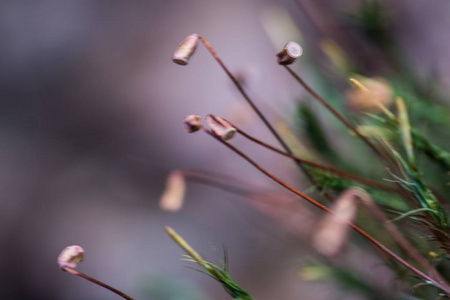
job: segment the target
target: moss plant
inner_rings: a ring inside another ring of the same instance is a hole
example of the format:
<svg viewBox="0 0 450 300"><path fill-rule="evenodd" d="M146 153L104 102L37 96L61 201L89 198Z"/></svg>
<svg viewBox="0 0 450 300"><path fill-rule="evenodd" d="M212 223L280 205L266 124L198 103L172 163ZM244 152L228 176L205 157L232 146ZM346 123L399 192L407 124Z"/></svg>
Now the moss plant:
<svg viewBox="0 0 450 300"><path fill-rule="evenodd" d="M400 214L396 221L404 218L421 224L421 230L427 231L446 253L450 252L448 232L449 228L447 212L432 191L424 181L414 154L414 148L418 148L446 168L446 151L432 145L416 129L411 129L405 104L401 98L397 100L397 116L384 106L388 99L379 102L377 97L381 94L371 90L358 81L354 79L355 88L360 90L356 97L366 98L370 96L374 104L373 108L384 112L385 118L379 129L387 124L392 132L388 136L395 137L398 144L394 146L384 139L385 134L369 135L332 106L311 87L289 65L296 59L286 58L280 59L287 51L279 53L279 62L306 91L325 109L347 127L349 133L366 144L368 153L386 169L385 176L391 177L391 184L354 174L293 155L293 151L262 114L209 43L201 35L199 38L224 70L253 109L276 138L284 150L280 150L248 134L228 121L216 116L208 116L207 122L211 130L196 122L196 129L209 135L240 156L262 173L289 191L336 218L357 232L374 246L383 252L388 261L399 263L403 268L392 267L399 275L408 270L422 280L413 289L424 284L433 286L446 295L450 295L450 285L421 252L404 235L388 218L385 214L393 210ZM238 133L252 141L273 151L291 158L307 176L315 188L331 202L337 201L335 197L340 194L339 200L346 195L359 198L366 204L376 220L383 224L386 231L405 252L407 257L403 257L366 232L360 225L351 220L342 219L343 210L334 210L326 205L319 195L314 198L289 185L253 160L250 155L245 154L231 144L231 138L221 133L229 130ZM308 137L316 147L322 148L322 154L332 161L339 156L328 143L320 131L314 134L310 131ZM221 272L227 270L195 258L191 259L198 263L208 272ZM321 127L315 120L312 124L312 115L303 109L299 111L308 119L307 126ZM335 274L352 281L352 285L357 281L346 271L336 269ZM217 122L211 124L210 118L220 121L224 128L219 131L215 129ZM314 243L318 245L326 245L327 241L320 240L321 236L317 235ZM230 280L228 275L217 280L223 284ZM336 251L324 251L324 256L332 256ZM354 189L355 184L370 191ZM374 87L390 88L385 84ZM229 292L231 296L241 300L235 294ZM377 203L384 203L383 208L378 207ZM396 200L386 202L386 198ZM392 97L390 92L384 95ZM331 235L327 232L324 237ZM355 99L352 101L366 101ZM337 230L337 225L332 230Z"/></svg>
<svg viewBox="0 0 450 300"><path fill-rule="evenodd" d="M449 124L450 112L437 101L424 104L426 99L436 93L424 87L410 66L406 67L393 37L384 20L389 17L379 1L365 1L352 17L354 26L369 39L366 47L374 47L370 53L377 53L384 68L367 68L357 62L370 61L372 57L360 57L352 63L337 40L351 41L339 22L330 22L340 34L340 40L326 39L326 52L336 67L335 72L339 79L348 77L349 68L343 68L341 62L347 61L360 73L377 73L377 77L370 78L355 74L348 83L346 91L333 91L349 102L338 106L313 88L292 65L304 53L301 46L289 40L277 56L279 66L292 76L292 86L306 92L313 101L307 105L300 103L294 120L289 120L303 131L303 137L316 155L309 157L297 156L294 148L261 111L207 40L199 34L190 34L179 45L171 59L176 63L186 67L199 45L203 44L230 79L262 123L274 137L279 145L271 145L221 117L209 113L204 126L200 116L192 115L185 117L184 124L187 132L205 134L236 154L258 172L266 176L297 200L304 202L324 215L314 230L308 245L317 250L318 263L308 265L299 271L300 277L306 280L332 280L349 292L361 294L367 299L450 299L450 226L447 195L450 171L450 154L441 143L449 137L443 136L449 129L423 131L417 121L430 114L423 112L424 105L433 107L427 111L440 111L440 116L430 122L434 127ZM208 184L253 199L264 199L264 191L252 189L242 179L201 170L175 170L169 177L161 202L161 209L174 212L179 211L184 204L186 184L192 181ZM337 256L342 255L345 244L364 247L372 246L403 285L395 289L378 290L375 284L361 277L352 268L338 263ZM258 147L266 147L275 155L282 155L293 162L307 179L310 185L307 193L291 185L235 146L232 139L239 134ZM198 264L201 272L217 281L232 299L253 300L252 296L234 281L228 271L228 258L226 252L219 265L206 261L179 235L170 227L166 227L167 234L187 253L184 260ZM314 112L317 107L344 126L333 129L345 136L352 156L358 156L364 165L347 162L344 154L336 150L329 138L324 134L330 125L319 121ZM72 246L57 259L61 269L97 284L126 299L132 298L117 290L74 269L82 259L85 251L79 246ZM308 16L323 34L328 31L312 12L316 4L303 4ZM437 168L443 180L434 180L435 176L430 176ZM352 231L358 233L359 241L350 235ZM413 105L414 99L421 99L421 105ZM356 42L346 48L359 49ZM406 86L406 91L401 91L400 82ZM401 95L412 96L402 100ZM273 218L282 226L280 219ZM279 204L275 198L274 207Z"/></svg>
<svg viewBox="0 0 450 300"><path fill-rule="evenodd" d="M166 227L166 231L169 235L188 255L186 261L194 262L198 264L205 271L199 271L214 279L220 283L228 294L234 299L239 300L253 300L254 298L250 296L251 295L234 282L228 272L228 259L226 251L220 267L205 260L201 256L179 235L170 227Z"/></svg>

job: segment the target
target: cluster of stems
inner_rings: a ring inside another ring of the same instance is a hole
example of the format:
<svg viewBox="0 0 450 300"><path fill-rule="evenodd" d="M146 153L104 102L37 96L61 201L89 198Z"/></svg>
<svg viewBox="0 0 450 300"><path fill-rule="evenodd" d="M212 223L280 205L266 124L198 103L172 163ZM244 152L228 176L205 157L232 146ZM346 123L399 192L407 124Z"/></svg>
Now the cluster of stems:
<svg viewBox="0 0 450 300"><path fill-rule="evenodd" d="M239 133L250 140L259 144L278 153L293 159L295 162L311 181L312 183L316 183L313 177L304 166L306 165L327 171L335 175L349 179L363 184L369 186L404 195L404 191L398 187L393 186L351 174L294 156L291 149L276 131L267 119L250 98L234 75L232 74L212 47L209 42L202 37L198 35L199 40L203 43L231 80L247 102L280 144L285 151L280 150L261 141L249 135L242 130L233 125ZM409 255L409 257L422 267L426 271L422 271L413 266L401 257L388 248L357 225L348 221L348 225L375 246L385 252L388 256L428 282L439 288L450 296L450 285L436 270L409 242L393 224L387 224L387 219L383 212L373 202L363 199L366 204L373 211L375 216L378 220L382 220L386 228L397 242ZM357 128L318 94L295 72L288 65L283 65L286 69L305 90L354 133L377 154L383 163L390 164L393 169L396 165L393 157L384 152L367 138L359 132ZM207 128L200 126L201 130L221 143L240 156L262 173L286 189L327 213L334 214L334 212L324 205L291 186L281 179L268 171L238 149ZM327 194L329 199L333 200L331 195Z"/></svg>
<svg viewBox="0 0 450 300"><path fill-rule="evenodd" d="M177 53L176 62L185 65L192 54L188 49L197 47L197 39L203 43L235 85L247 102L280 144L283 150L276 148L250 135L230 122L219 117L209 115L208 119L214 123L215 129L208 129L204 127L196 116L191 121L189 132L200 130L220 142L249 163L266 176L290 192L303 199L328 214L336 214L330 208L288 184L264 168L247 155L227 141L236 133L240 134L251 141L268 149L292 159L311 182L317 184L315 179L306 167L307 166L327 172L339 177L345 178L364 185L404 196L404 192L401 188L356 175L311 161L294 155L291 149L247 94L237 79L229 70L206 39L198 35L194 34L185 39L188 43ZM376 219L380 221L396 242L424 271L419 270L351 221L346 222L347 225L366 239L377 248L381 250L394 260L429 283L441 289L445 294L450 295L450 285L394 225L390 223L384 213L364 190L355 189L350 191L365 204ZM217 280L222 283L229 294L235 299L254 299L233 282L226 271L204 260L180 237L170 228L166 228L169 234L190 256L197 263ZM310 87L304 80L285 63L286 59L280 59L279 62L307 92L353 132L376 153L383 162L395 167L395 160L371 141L359 132L357 128ZM229 183L228 178L224 180L217 180L203 172L198 172L190 170L182 170L183 175L190 179L213 185L237 193L249 195L253 192ZM124 293L69 266L63 266L62 270L85 279L104 288L109 290L123 298L129 300L133 299ZM224 124L228 127L226 139L218 133ZM321 191L331 201L335 200L328 192Z"/></svg>

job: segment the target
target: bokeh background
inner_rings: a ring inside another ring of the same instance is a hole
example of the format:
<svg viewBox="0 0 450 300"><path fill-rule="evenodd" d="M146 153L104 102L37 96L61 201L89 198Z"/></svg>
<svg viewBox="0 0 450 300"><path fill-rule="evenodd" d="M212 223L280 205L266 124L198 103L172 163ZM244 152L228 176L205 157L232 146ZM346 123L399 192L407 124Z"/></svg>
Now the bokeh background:
<svg viewBox="0 0 450 300"><path fill-rule="evenodd" d="M273 122L290 116L294 101L304 93L286 72L276 64L275 54L290 39L299 41L310 51L307 55L324 61L317 45L322 37L304 13L304 6L294 0L164 1L17 1L3 0L0 6L0 299L116 299L116 295L59 270L55 259L66 245L78 244L86 249L86 260L79 266L80 270L117 288L137 299L228 299L222 288L209 278L186 268L190 263L180 261L182 251L165 235L164 226L172 226L208 258L215 259L210 243L220 247L225 242L229 252L231 275L257 299L333 299L337 291L333 285L304 282L296 276L304 257L310 255L308 245L263 216L242 199L235 195L206 186L189 183L184 210L176 214L160 211L158 201L169 172L179 168L203 169L233 175L259 186L271 186L270 182L234 154L203 134L187 135L183 129L182 118L189 114L205 115L211 113L226 117L272 144L274 140L251 112L229 80L204 47L200 46L187 67L180 67L171 62L172 52L185 36L195 32L208 39L231 70L244 77L247 90ZM392 31L408 59L425 77L432 70L446 85L450 84L449 27L450 2L444 0L422 1L382 1L394 20ZM267 152L258 150L237 138L235 143L277 174L298 186L303 183L291 163ZM328 14L341 19L362 1L320 1ZM366 265L376 266L377 275L384 274L387 281L392 275L377 262L366 258ZM315 77L308 73L308 62L300 62L297 67L307 80ZM298 30L293 30L285 14L291 17ZM353 294L345 299L361 299Z"/></svg>

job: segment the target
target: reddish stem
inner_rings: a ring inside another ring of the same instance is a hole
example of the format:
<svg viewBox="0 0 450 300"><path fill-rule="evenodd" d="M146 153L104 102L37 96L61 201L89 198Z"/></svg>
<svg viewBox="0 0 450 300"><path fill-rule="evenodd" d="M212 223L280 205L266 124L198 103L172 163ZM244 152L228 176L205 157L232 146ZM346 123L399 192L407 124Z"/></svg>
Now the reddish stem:
<svg viewBox="0 0 450 300"><path fill-rule="evenodd" d="M364 191L363 193L356 191L356 194L369 209L373 216L381 222L386 229L397 242L409 255L412 258L417 262L432 276L438 280L442 283L442 285L448 286L448 284L445 280L422 254L417 250L401 232L393 223L391 223L383 212L373 201L369 194Z"/></svg>
<svg viewBox="0 0 450 300"><path fill-rule="evenodd" d="M358 131L356 127L352 124L326 101L319 95L296 73L288 66L284 64L284 66L288 71L305 90L309 93L328 110L346 126L353 132L371 148L378 155L388 162L392 163L391 159L385 155L373 144L363 135Z"/></svg>
<svg viewBox="0 0 450 300"><path fill-rule="evenodd" d="M205 46L215 59L220 65L225 72L232 81L247 102L256 113L273 135L285 150L288 154L294 154L290 148L276 131L259 109L257 107L244 90L237 79L234 76L225 65L221 59L217 54L208 41L203 38L204 37L199 36L199 38ZM308 171L304 167L301 162L295 161L296 164L312 183L317 184L317 183ZM326 196L331 200L333 198L329 195Z"/></svg>
<svg viewBox="0 0 450 300"><path fill-rule="evenodd" d="M208 130L202 127L202 130L229 148L248 162L264 174L288 190L297 195L301 197L315 206L328 213L333 214L335 213L327 207L289 185L282 180L278 178L262 167L242 152L230 144L214 134ZM398 262L403 265L410 270L423 278L431 282L440 288L448 294L450 294L450 289L447 285L443 286L442 284L411 265L389 249L358 226L350 222L349 221L348 225L353 229L364 237L377 247L386 253Z"/></svg>
<svg viewBox="0 0 450 300"><path fill-rule="evenodd" d="M72 274L83 278L87 280L104 288L109 290L125 299L130 300L135 300L122 292L106 284L87 275L72 268L66 267L62 269Z"/></svg>
<svg viewBox="0 0 450 300"><path fill-rule="evenodd" d="M402 194L400 190L396 188L382 183L377 181L362 177L349 173L342 171L338 169L322 165L318 163L304 159L294 155L287 153L268 144L260 140L249 135L235 126L233 125L237 130L241 134L248 139L260 145L280 154L291 158L295 160L307 165L325 170L329 172L337 175L341 177L347 178L365 185L400 194Z"/></svg>

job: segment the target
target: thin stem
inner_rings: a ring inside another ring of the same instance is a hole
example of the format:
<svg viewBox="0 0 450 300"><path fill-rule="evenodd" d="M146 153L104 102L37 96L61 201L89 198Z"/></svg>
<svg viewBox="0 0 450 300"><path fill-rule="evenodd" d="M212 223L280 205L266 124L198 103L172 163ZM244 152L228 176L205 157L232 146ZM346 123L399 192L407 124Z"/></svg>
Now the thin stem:
<svg viewBox="0 0 450 300"><path fill-rule="evenodd" d="M222 177L226 181L233 181L238 182L233 178L229 177L222 174L215 173L211 176L210 172L191 170L183 169L185 170L180 170L185 178L189 180L206 184L212 186L234 193L244 196L248 196L256 193L232 183L226 182L222 182L216 179L218 176Z"/></svg>
<svg viewBox="0 0 450 300"><path fill-rule="evenodd" d="M208 130L202 127L202 130L229 148L248 162L256 168L261 172L277 183L293 193L301 197L315 206L328 213L334 214L334 212L324 205L320 203L303 193L292 187L282 180L278 178L262 167L242 152L236 148L232 145L225 141ZM350 222L346 223L353 229L364 237L377 247L386 253L398 262L403 265L410 270L426 280L430 281L438 286L448 294L450 294L450 287L444 286L440 283L434 279L414 267L404 260L358 226Z"/></svg>
<svg viewBox="0 0 450 300"><path fill-rule="evenodd" d="M239 133L248 139L254 142L275 152L285 156L301 162L306 165L321 169L342 177L347 178L371 187L378 188L383 190L401 194L401 192L396 188L382 183L377 181L362 177L349 173L342 171L338 169L322 165L318 163L304 159L294 155L287 153L268 144L256 138L249 135L234 125L233 125Z"/></svg>
<svg viewBox="0 0 450 300"><path fill-rule="evenodd" d="M235 299L250 300L255 300L249 294L235 283L230 277L227 270L226 251L225 249L225 257L221 268L203 259L198 252L193 249L185 240L170 227L165 227L166 231L176 244L178 244L188 255L186 261L196 262L207 272L211 274L210 276L214 279L221 283L226 292ZM199 271L205 274L205 272Z"/></svg>
<svg viewBox="0 0 450 300"><path fill-rule="evenodd" d="M446 281L436 270L409 241L392 222L391 223L383 212L373 201L369 194L365 192L357 192L358 197L361 198L362 202L367 206L376 219L382 223L382 224L398 244L407 252L409 256L422 266L429 274L441 282L442 285L449 286L449 285Z"/></svg>
<svg viewBox="0 0 450 300"><path fill-rule="evenodd" d="M215 172L206 172L202 170L183 169L179 170L187 180L202 183L247 198L249 200L256 201L260 203L264 203L278 209L284 209L290 212L295 212L297 208L293 206L299 203L293 203L293 205L287 204L283 204L281 208L279 200L284 194L277 193L272 197L267 197L273 192L268 190L262 190L254 188L250 188L248 183L243 183L247 186L242 188L242 179L238 184L238 179ZM216 179L218 176L223 178L225 182ZM304 210L303 206L301 210Z"/></svg>
<svg viewBox="0 0 450 300"><path fill-rule="evenodd" d="M288 154L294 154L290 148L276 131L266 118L249 97L242 87L239 82L229 70L225 65L221 59L217 54L210 44L203 37L199 36L199 38L212 55L232 81L247 102L256 113L273 135L285 150ZM304 167L301 162L295 161L296 164L312 183L317 184L317 183L308 171ZM331 196L327 197L331 199Z"/></svg>
<svg viewBox="0 0 450 300"><path fill-rule="evenodd" d="M352 131L372 149L378 155L387 161L392 163L391 159L387 157L373 144L363 135L358 131L356 127L352 124L343 116L329 104L308 85L303 81L303 79L288 66L284 64L284 66L288 71L306 91L309 93L318 101L337 118L346 126Z"/></svg>
<svg viewBox="0 0 450 300"><path fill-rule="evenodd" d="M72 274L83 278L87 280L104 288L109 290L125 299L130 300L135 300L122 292L106 284L91 277L72 268L66 267L62 269Z"/></svg>

